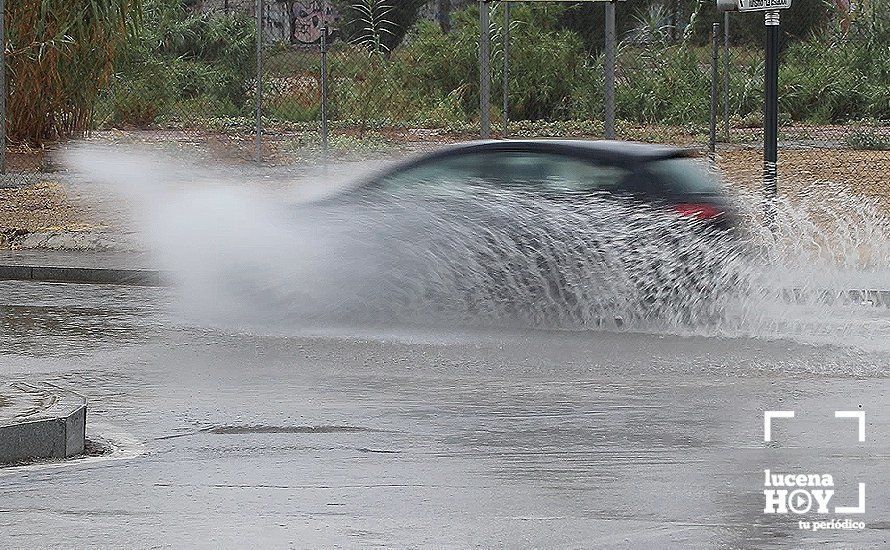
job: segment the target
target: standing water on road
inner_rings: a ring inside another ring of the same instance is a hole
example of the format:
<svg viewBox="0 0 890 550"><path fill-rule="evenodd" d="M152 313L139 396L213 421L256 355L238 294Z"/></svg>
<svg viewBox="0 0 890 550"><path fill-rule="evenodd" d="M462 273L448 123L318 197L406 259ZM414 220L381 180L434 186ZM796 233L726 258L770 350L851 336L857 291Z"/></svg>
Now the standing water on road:
<svg viewBox="0 0 890 550"><path fill-rule="evenodd" d="M123 199L144 242L176 279L183 313L204 323L232 326L313 328L391 324L443 324L467 326L512 326L569 330L620 329L661 333L787 338L810 343L834 343L884 351L890 340L890 308L865 302L861 291L890 290L890 220L877 202L826 186L774 203L774 223L768 228L757 214L748 215L744 235L717 234L692 221L649 208L600 197L585 197L571 203L544 200L514 190L496 189L479 182L446 182L397 194L337 195L344 181L296 185L296 193L275 192L238 182L237 178L144 155L77 148L67 158L77 172ZM739 197L752 213L762 209L756 196Z"/></svg>

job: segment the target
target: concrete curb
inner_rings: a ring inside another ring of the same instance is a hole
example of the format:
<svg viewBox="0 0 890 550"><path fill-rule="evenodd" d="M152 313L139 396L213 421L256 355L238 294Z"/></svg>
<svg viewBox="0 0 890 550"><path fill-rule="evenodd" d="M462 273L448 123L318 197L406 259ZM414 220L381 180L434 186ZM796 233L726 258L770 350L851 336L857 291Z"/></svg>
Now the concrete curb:
<svg viewBox="0 0 890 550"><path fill-rule="evenodd" d="M82 454L85 446L86 402L84 397L49 383L33 384L19 382L8 384L0 389L4 397L3 415L0 419L0 465L38 459L62 459Z"/></svg>
<svg viewBox="0 0 890 550"><path fill-rule="evenodd" d="M841 290L827 290L812 292L814 291L806 292L800 289L796 288L785 290L783 294L786 301L793 302L802 302L806 301L805 297L809 294L810 298L814 296L818 299L826 303L831 303L840 299L845 299L851 302L869 305L876 307L881 307L890 308L890 290L863 289Z"/></svg>
<svg viewBox="0 0 890 550"><path fill-rule="evenodd" d="M121 269L45 266L17 265L0 265L0 280L51 282L90 284L112 284L142 286L165 286L166 282L162 272L153 270L133 269Z"/></svg>
<svg viewBox="0 0 890 550"><path fill-rule="evenodd" d="M853 299L857 300L864 303L870 303L876 306L882 306L890 309L890 290L861 290L859 291L849 291L848 296Z"/></svg>
<svg viewBox="0 0 890 550"><path fill-rule="evenodd" d="M0 280L70 283L81 284L106 284L157 287L169 285L170 277L162 271L146 269L100 268L61 266L20 265L16 264L0 264ZM802 302L814 297L827 303L842 299L878 307L890 308L890 290L866 289L807 291L797 288L788 288L782 293L785 300L792 302Z"/></svg>

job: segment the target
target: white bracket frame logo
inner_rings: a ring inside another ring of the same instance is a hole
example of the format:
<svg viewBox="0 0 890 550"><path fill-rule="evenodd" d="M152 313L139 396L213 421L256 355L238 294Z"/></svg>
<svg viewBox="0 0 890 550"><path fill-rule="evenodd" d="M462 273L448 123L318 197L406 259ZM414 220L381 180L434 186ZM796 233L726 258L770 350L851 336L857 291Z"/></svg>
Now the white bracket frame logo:
<svg viewBox="0 0 890 550"><path fill-rule="evenodd" d="M795 410L770 410L764 411L763 424L763 442L773 442L773 421L777 419L788 419L795 418ZM857 420L857 436L858 442L865 442L865 411L835 410L833 418L840 419L851 418ZM865 514L865 483L858 483L858 502L856 506L836 506L833 511L837 514ZM767 489L763 491L768 502L764 513L776 513L772 504L777 497L784 497L804 492L799 489L790 493L786 490ZM779 506L779 513L787 513L788 509L796 513L802 513L792 505ZM795 475L785 475L789 478L807 478L806 473ZM767 485L769 483L771 474L769 470L765 471ZM830 491L829 498L834 491ZM824 497L824 492L819 493Z"/></svg>

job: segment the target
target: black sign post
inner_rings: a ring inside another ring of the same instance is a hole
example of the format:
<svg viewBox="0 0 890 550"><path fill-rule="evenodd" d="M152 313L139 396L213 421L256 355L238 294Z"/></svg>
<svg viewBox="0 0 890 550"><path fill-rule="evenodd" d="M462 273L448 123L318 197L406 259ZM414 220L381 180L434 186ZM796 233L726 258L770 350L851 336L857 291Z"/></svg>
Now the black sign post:
<svg viewBox="0 0 890 550"><path fill-rule="evenodd" d="M764 139L764 195L768 198L775 198L777 191L778 101L778 60L780 11L768 11L764 13L765 30L765 56Z"/></svg>
<svg viewBox="0 0 890 550"><path fill-rule="evenodd" d="M716 0L718 10L725 11L756 12L764 12L765 36L764 104L764 149L763 186L767 219L772 220L771 200L776 197L777 191L778 114L778 76L779 32L780 10L790 8L793 0ZM724 69L729 72L729 66Z"/></svg>

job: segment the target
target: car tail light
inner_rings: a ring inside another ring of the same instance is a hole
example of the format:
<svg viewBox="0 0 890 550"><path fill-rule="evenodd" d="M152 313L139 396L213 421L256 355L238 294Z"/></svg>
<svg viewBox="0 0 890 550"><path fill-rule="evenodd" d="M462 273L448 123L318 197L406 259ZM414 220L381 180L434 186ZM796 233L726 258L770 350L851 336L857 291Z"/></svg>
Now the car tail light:
<svg viewBox="0 0 890 550"><path fill-rule="evenodd" d="M711 204L703 203L682 203L674 205L674 210L682 216L691 217L703 220L708 220L716 218L724 213L722 209Z"/></svg>

